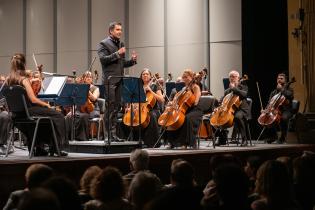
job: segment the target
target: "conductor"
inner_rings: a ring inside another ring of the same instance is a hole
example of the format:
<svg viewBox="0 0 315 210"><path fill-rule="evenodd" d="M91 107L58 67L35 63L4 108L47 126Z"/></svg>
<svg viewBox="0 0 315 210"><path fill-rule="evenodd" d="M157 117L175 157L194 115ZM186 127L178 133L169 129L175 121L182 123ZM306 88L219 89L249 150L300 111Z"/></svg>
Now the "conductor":
<svg viewBox="0 0 315 210"><path fill-rule="evenodd" d="M122 34L122 24L118 22L112 22L109 26L109 36L100 42L98 49L98 53L102 67L102 82L105 86L105 96L108 103L106 104L108 105L107 109L109 109L106 113L105 117L105 122L107 123L106 127L111 129L107 131L111 135L109 136L112 141L119 140L116 134L116 126L117 114L120 109L121 105L120 84L121 79L119 77L124 75L124 68L132 66L137 63L137 55L135 51L132 52L131 60L126 60L125 57L126 49L123 42L120 41ZM107 114L109 113L109 119L107 115Z"/></svg>

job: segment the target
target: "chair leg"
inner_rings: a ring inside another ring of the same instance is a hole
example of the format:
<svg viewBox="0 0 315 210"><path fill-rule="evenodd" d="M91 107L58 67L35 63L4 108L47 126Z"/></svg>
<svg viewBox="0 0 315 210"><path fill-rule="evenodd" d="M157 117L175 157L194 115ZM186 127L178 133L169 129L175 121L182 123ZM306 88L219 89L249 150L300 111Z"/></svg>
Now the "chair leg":
<svg viewBox="0 0 315 210"><path fill-rule="evenodd" d="M101 117L98 121L98 130L97 137L99 141L100 138L101 124Z"/></svg>
<svg viewBox="0 0 315 210"><path fill-rule="evenodd" d="M103 119L101 119L102 126L103 130L103 138L105 143L106 137L105 130L106 132L105 127L105 123Z"/></svg>
<svg viewBox="0 0 315 210"><path fill-rule="evenodd" d="M252 145L252 141L251 134L250 130L249 123L247 123L247 128L248 134L250 145L251 147Z"/></svg>
<svg viewBox="0 0 315 210"><path fill-rule="evenodd" d="M35 144L37 133L40 119L37 119L35 128L34 132L31 146L31 150L29 152L29 156L30 160L32 158Z"/></svg>
<svg viewBox="0 0 315 210"><path fill-rule="evenodd" d="M54 142L56 151L58 156L60 157L61 155L57 139L55 131L55 128L52 120L50 119L49 118L51 126L53 135Z"/></svg>
<svg viewBox="0 0 315 210"><path fill-rule="evenodd" d="M7 150L5 156L6 157L8 157L9 152L11 145L12 143L13 145L14 133L14 126L11 130L10 135L7 141Z"/></svg>

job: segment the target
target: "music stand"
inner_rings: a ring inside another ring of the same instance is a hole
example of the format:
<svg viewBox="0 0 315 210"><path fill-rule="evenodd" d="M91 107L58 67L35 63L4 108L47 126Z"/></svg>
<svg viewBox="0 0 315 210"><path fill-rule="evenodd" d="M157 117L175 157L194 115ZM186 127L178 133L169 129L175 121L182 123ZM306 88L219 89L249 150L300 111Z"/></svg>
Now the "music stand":
<svg viewBox="0 0 315 210"><path fill-rule="evenodd" d="M175 87L177 92L181 91L184 86L185 88L185 83L183 82L176 82L178 83L172 82L167 82L165 83L166 87L166 94L169 98L171 94L173 89L174 89Z"/></svg>
<svg viewBox="0 0 315 210"><path fill-rule="evenodd" d="M122 102L131 104L132 103L138 103L139 117L139 122L141 122L141 110L140 108L142 103L146 102L146 96L142 87L142 81L140 78L136 77L123 77L121 81L122 89L121 88L122 94ZM142 147L141 131L141 127L139 124L139 131L138 140L140 148ZM129 139L133 136L133 126L132 124L133 120L131 120L131 130L128 136L128 140ZM133 119L133 106L131 106L130 119Z"/></svg>
<svg viewBox="0 0 315 210"><path fill-rule="evenodd" d="M86 103L89 89L89 85L87 84L76 84L69 83L65 84L59 97L54 100L55 104L61 105L64 106L72 106L71 112L72 114L71 133L71 141L73 141L75 137L75 132L74 125L76 116L75 115L75 110L76 106L83 105Z"/></svg>

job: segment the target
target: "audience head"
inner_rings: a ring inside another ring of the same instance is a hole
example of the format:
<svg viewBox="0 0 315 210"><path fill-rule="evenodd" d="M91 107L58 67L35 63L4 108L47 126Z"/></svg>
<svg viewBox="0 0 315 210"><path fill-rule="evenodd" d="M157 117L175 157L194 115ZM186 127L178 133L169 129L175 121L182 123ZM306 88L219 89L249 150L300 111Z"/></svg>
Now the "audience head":
<svg viewBox="0 0 315 210"><path fill-rule="evenodd" d="M29 193L25 194L19 204L17 209L20 210L61 210L59 201L54 193L50 191L43 188L38 188L33 190Z"/></svg>
<svg viewBox="0 0 315 210"><path fill-rule="evenodd" d="M93 180L91 188L91 194L94 199L97 199L103 202L113 201L114 200L121 199L124 195L124 185L121 173L120 172L117 168L111 167L109 166L104 169L101 172L97 177Z"/></svg>
<svg viewBox="0 0 315 210"><path fill-rule="evenodd" d="M171 183L176 186L185 187L192 187L194 184L194 176L195 176L193 167L192 166L190 163L184 160L180 159L175 159L177 160L173 160L171 167Z"/></svg>
<svg viewBox="0 0 315 210"><path fill-rule="evenodd" d="M89 194L90 192L90 188L92 181L95 177L99 175L102 170L100 167L96 166L92 166L87 169L86 170L82 176L80 180L80 191L83 193Z"/></svg>
<svg viewBox="0 0 315 210"><path fill-rule="evenodd" d="M263 162L261 158L258 156L251 156L247 158L246 164L244 168L245 172L249 178L256 178L256 174L260 166Z"/></svg>
<svg viewBox="0 0 315 210"><path fill-rule="evenodd" d="M290 180L288 171L285 165L279 161L273 160L269 160L264 162L258 170L257 174L256 185L256 192L260 194L264 198L266 198L268 203L273 206L282 203L284 205L292 198Z"/></svg>
<svg viewBox="0 0 315 210"><path fill-rule="evenodd" d="M54 175L53 170L53 169L46 165L42 164L32 164L31 167L30 165L26 171L25 176L26 183L28 188L31 189L38 187L44 182Z"/></svg>
<svg viewBox="0 0 315 210"><path fill-rule="evenodd" d="M130 185L129 192L129 198L130 202L134 205L135 209L143 209L145 205L153 199L158 193L162 188L162 185L160 179L155 175L149 172L147 172L143 171L136 174L132 181Z"/></svg>
<svg viewBox="0 0 315 210"><path fill-rule="evenodd" d="M228 164L223 164L217 167L214 172L213 178L219 198L223 205L235 205L235 209L239 209L237 207L243 206L247 205L247 197L249 190L249 181L247 176L242 167L236 164L232 163L226 163Z"/></svg>
<svg viewBox="0 0 315 210"><path fill-rule="evenodd" d="M149 155L147 151L145 150L139 149L135 149L137 150L133 150L130 155L130 164L131 170L137 171L146 170L148 169L149 165Z"/></svg>
<svg viewBox="0 0 315 210"><path fill-rule="evenodd" d="M73 182L68 179L64 177L58 176L60 177L53 177L46 181L43 185L43 187L53 192L57 197L60 203L61 209L62 210L79 210L81 209L81 205L79 196L76 188Z"/></svg>
<svg viewBox="0 0 315 210"><path fill-rule="evenodd" d="M222 155L215 155L211 157L210 162L210 166L211 174L212 176L217 167L222 166L220 165L231 164L235 164L241 167L242 165L242 164L238 157L235 156L230 154L226 154Z"/></svg>

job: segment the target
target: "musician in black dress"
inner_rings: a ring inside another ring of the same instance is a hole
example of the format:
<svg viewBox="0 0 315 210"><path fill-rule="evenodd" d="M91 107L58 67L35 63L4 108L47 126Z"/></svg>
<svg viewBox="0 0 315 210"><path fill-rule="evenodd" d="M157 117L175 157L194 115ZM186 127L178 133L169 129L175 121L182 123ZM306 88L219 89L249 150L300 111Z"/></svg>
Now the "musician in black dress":
<svg viewBox="0 0 315 210"><path fill-rule="evenodd" d="M150 148L154 146L158 139L160 131L160 129L157 121L161 113L160 112L160 108L159 106L164 103L164 99L161 88L157 84L153 83L152 82L152 75L151 71L147 68L144 68L140 75L140 77L143 83L143 89L147 96L150 96L150 98L147 98L147 103L149 103L154 106L151 109L150 105L147 106L149 111L147 114L150 119L150 121L147 127L141 129L141 136L145 145ZM136 140L139 134L138 129L134 129L135 134L135 138ZM160 147L160 144L155 145Z"/></svg>
<svg viewBox="0 0 315 210"><path fill-rule="evenodd" d="M106 99L109 105L108 109L110 114L109 118L110 122L107 121L107 116L105 116L105 122L110 124L110 130L113 140L118 139L116 135L116 126L117 114L121 107L120 88L120 84L121 78L118 78L124 75L124 68L132 66L136 64L137 59L137 55L133 50L132 54L132 58L130 60L126 60L125 57L126 49L123 42L119 41L122 35L122 24L117 22L112 22L109 27L109 36L100 42L98 49L98 53L102 67L103 74L102 75L102 81L105 86L105 90ZM107 79L112 76L109 80ZM108 126L105 127L108 128Z"/></svg>
<svg viewBox="0 0 315 210"><path fill-rule="evenodd" d="M182 75L182 80L185 84L184 88L188 88L192 92L195 97L195 100L191 107L186 111L184 123L181 127L174 131L167 131L167 139L170 144L170 149L177 146L181 146L182 149L186 149L188 145L189 146L195 148L196 146L196 137L201 120L202 114L201 108L198 106L200 97L201 95L201 91L199 85L195 83L194 72L190 69L185 69ZM176 98L175 94L174 100L168 103L173 103Z"/></svg>
<svg viewBox="0 0 315 210"><path fill-rule="evenodd" d="M246 98L248 94L248 87L240 82L240 77L239 72L235 71L237 70L231 70L229 74L229 88L225 90L224 96L232 92L236 95L239 96L241 103L239 107L235 110L234 117L234 127L232 135L232 139L236 139L236 136L238 132L241 134L242 140L241 146L246 146L247 144L246 123L246 117L248 116L249 108ZM219 144L224 144L227 142L219 142Z"/></svg>
<svg viewBox="0 0 315 210"><path fill-rule="evenodd" d="M55 128L57 140L61 147L67 145L67 142L65 138L65 122L63 114L52 109L51 110L49 104L41 100L36 97L30 83L29 79L25 77L25 55L17 53L13 56L11 60L11 71L7 81L8 86L15 85L20 85L24 87L26 91L28 99L30 103L28 109L30 115L39 116L47 116L51 117ZM52 142L50 138L53 136L49 129L43 129L40 127L38 131L38 139L37 144L35 150L35 155L39 156L43 155L47 155L48 153L44 148L44 143ZM23 126L19 125L17 128L25 134L28 140L28 148L30 149L31 145L31 141L33 137L34 131L34 126ZM52 156L55 152L53 148L50 148L50 153ZM62 150L61 155L65 156L67 153Z"/></svg>
<svg viewBox="0 0 315 210"><path fill-rule="evenodd" d="M80 141L85 141L89 140L90 129L89 120L89 119L100 116L100 112L97 101L100 95L100 92L98 87L94 85L93 84L93 76L91 72L87 71L82 75L81 79L81 83L87 84L90 86L88 94L87 101L84 105L80 106L77 107L76 112L75 123L74 127L75 131L75 135L74 139ZM69 140L71 137L71 129L72 117L70 112L66 117L66 121Z"/></svg>
<svg viewBox="0 0 315 210"><path fill-rule="evenodd" d="M271 144L274 140L279 140L276 142L281 144L285 142L287 134L288 126L288 122L289 120L292 116L292 101L294 97L294 93L292 88L287 86L287 81L286 76L284 73L280 73L277 77L277 85L276 89L272 91L270 95L269 100L274 96L279 93L280 93L285 97L286 101L279 107L281 114L280 123L279 125L281 133L280 137L278 139L277 132L277 126L275 126L269 130L270 139L266 141Z"/></svg>

